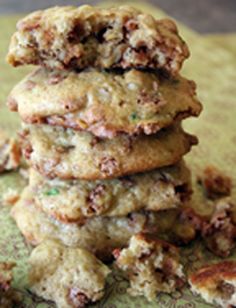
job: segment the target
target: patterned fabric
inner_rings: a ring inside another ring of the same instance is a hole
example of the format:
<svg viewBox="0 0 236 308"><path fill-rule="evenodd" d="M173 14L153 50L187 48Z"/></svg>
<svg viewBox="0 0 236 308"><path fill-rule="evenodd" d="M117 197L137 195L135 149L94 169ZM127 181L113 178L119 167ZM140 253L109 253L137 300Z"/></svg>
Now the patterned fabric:
<svg viewBox="0 0 236 308"><path fill-rule="evenodd" d="M187 157L187 161L193 172L193 181L196 182L196 177L207 164L213 164L224 170L228 174L233 177L234 187L236 183L236 124L235 120L236 112L236 89L235 85L236 75L236 49L234 35L226 36L209 36L203 37L182 25L179 25L181 33L190 47L192 56L185 64L182 74L196 81L198 85L198 94L204 105L204 111L199 119L192 119L185 122L185 128L199 137L200 143ZM27 259L31 249L23 239L9 214L9 208L0 205L0 260L13 260L18 264L15 273L14 288L22 294L23 302L22 307L53 307L53 304L48 303L33 295L29 290L27 283ZM109 280L106 294L103 300L93 307L113 308L126 307L132 308L173 307L211 307L198 297L193 297L187 288L182 292L177 292L171 296L160 295L155 303L150 304L143 298L132 298L126 294L127 283L116 271ZM1 16L0 25L3 30L1 34L0 51L0 127L14 134L19 124L19 119L17 115L9 112L5 106L5 99L10 90L30 69L29 67L16 69L9 67L4 61L10 37L14 30L18 17ZM182 254L186 270L196 268L206 262L210 262L215 259L212 254L204 249L200 243L196 242L188 248L183 249ZM9 187L20 189L24 186L24 182L17 173L11 173L0 176L0 199L4 191ZM193 204L200 212L205 213L209 210L199 191L199 187L195 186L197 191L195 195ZM166 16L156 8L138 2L137 7L151 13L157 17ZM235 189L232 196L236 197Z"/></svg>

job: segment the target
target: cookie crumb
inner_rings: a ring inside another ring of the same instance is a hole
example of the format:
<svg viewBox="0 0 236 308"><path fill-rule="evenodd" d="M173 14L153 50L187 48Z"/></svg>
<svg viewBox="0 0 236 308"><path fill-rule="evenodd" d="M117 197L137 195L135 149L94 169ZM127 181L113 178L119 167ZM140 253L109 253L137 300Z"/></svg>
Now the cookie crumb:
<svg viewBox="0 0 236 308"><path fill-rule="evenodd" d="M223 198L216 202L214 211L209 221L205 221L202 226L201 234L204 241L207 247L211 252L220 257L226 257L230 255L232 251L235 246L236 234L236 207L230 198Z"/></svg>
<svg viewBox="0 0 236 308"><path fill-rule="evenodd" d="M202 185L206 193L207 197L211 198L209 199L214 199L225 196L229 196L231 194L232 186L232 181L230 177L224 174L224 173L214 166L208 166L203 170L203 175L198 178L198 182Z"/></svg>

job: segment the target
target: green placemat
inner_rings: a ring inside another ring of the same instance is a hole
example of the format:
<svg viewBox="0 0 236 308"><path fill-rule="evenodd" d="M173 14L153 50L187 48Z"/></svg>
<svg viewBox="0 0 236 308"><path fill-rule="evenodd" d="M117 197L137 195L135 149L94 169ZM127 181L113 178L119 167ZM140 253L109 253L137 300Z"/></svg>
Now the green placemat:
<svg viewBox="0 0 236 308"><path fill-rule="evenodd" d="M222 43L224 36L221 40L210 37L203 37L179 23L180 32L189 44L192 56L190 60L186 61L182 74L196 81L198 85L198 93L204 105L204 111L199 119L186 120L184 125L189 131L199 136L200 144L188 155L186 159L193 172L193 181L205 165L210 163L218 166L232 177L235 185L236 179L236 123L235 119L236 113L236 89L235 85L236 75L236 47L227 39L227 43ZM9 215L9 208L0 205L0 260L14 260L16 263L14 287L23 295L23 307L52 307L53 305L38 298L29 292L27 284L27 260L31 247L26 243ZM164 295L159 296L155 303L149 303L143 298L132 298L126 294L127 282L115 271L110 278L105 296L102 301L93 307L113 308L174 307L212 307L203 302L199 297L193 297L187 288L181 292L177 292L170 296ZM10 37L15 28L15 24L19 16L1 17L0 25L3 30L1 35L0 48L0 127L14 134L19 125L18 114L10 113L5 106L5 99L10 90L31 68L25 68L13 69L4 62ZM201 263L214 261L214 256L209 252L204 250L200 243L196 242L181 252L186 268L197 268ZM0 176L0 197L8 187L15 187L19 189L24 186L24 182L16 172ZM131 4L158 17L164 17L164 13L156 8L140 2L135 2ZM202 212L209 211L200 194L196 192L192 205ZM232 196L236 197L235 189ZM104 3L105 7L110 3Z"/></svg>

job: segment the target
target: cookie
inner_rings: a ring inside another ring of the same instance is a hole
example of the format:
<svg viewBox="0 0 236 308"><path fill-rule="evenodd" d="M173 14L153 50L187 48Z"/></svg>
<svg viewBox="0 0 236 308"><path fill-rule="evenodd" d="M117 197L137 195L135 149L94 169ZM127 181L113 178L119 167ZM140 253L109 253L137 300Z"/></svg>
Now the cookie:
<svg viewBox="0 0 236 308"><path fill-rule="evenodd" d="M179 261L179 253L177 248L167 242L156 239L143 234L138 234L131 237L128 248L124 248L123 250L117 249L113 252L116 259L116 264L124 273L127 277L130 283L130 287L127 291L133 296L145 296L150 301L154 301L157 295L158 295L162 292L167 293L171 293L184 285L184 275L182 266Z"/></svg>
<svg viewBox="0 0 236 308"><path fill-rule="evenodd" d="M193 293L201 296L206 302L223 307L236 307L236 262L232 261L223 261L221 262L204 266L192 274L189 278L189 282Z"/></svg>
<svg viewBox="0 0 236 308"><path fill-rule="evenodd" d="M40 68L28 76L14 88L8 99L8 106L13 111L18 111L23 121L27 123L41 123L88 131L99 137L112 138L120 133L126 133L130 135L145 133L152 134L178 120L192 116L198 116L201 110L201 105L196 96L194 83L180 76L173 78L162 77L160 74L134 70L122 73L100 72L96 70L89 70L78 73L71 71L52 71Z"/></svg>
<svg viewBox="0 0 236 308"><path fill-rule="evenodd" d="M58 307L85 307L85 305L98 301L104 294L104 290L106 278L110 272L110 269L93 255L84 249L76 248L71 248L64 246L57 242L48 240L44 242L33 250L29 259L30 268L29 275L29 281L32 291L44 299L54 301Z"/></svg>
<svg viewBox="0 0 236 308"><path fill-rule="evenodd" d="M196 143L196 138L187 134L178 126L168 128L154 135L149 136L145 135L131 137L126 135L122 135L112 139L99 139L90 133L84 132L78 132L71 129L66 129L59 127L53 127L46 125L29 125L22 134L22 146L25 157L33 168L37 170L43 175L50 178L58 177L62 179L83 179L90 180L114 178L158 168L174 164L181 159L183 155L190 151L192 145Z"/></svg>
<svg viewBox="0 0 236 308"><path fill-rule="evenodd" d="M29 188L25 188L20 201L12 208L12 215L16 222L20 230L28 242L33 245L37 245L47 239L53 239L61 241L64 244L68 246L80 247L94 253L103 260L111 257L112 251L116 248L121 248L127 245L129 240L132 235L142 232L147 232L156 234L158 230L159 219L158 212L134 212L124 217L96 217L88 220L82 225L74 223L64 223L50 217L41 211L37 209L34 203L34 195Z"/></svg>
<svg viewBox="0 0 236 308"><path fill-rule="evenodd" d="M29 188L35 195L34 199L36 207L43 211L49 216L66 223L72 222L83 223L86 219L98 216L112 217L117 216L125 216L132 212L141 210L156 211L171 208L177 208L191 196L190 172L183 162L176 165L155 170L150 172L109 180L86 181L80 180L70 180L64 181L57 178L52 180L45 178L31 168Z"/></svg>
<svg viewBox="0 0 236 308"><path fill-rule="evenodd" d="M31 64L42 65L50 68L69 69L83 69L87 67L108 68L120 68L124 69L142 67L149 68L162 69L172 74L174 74L179 71L184 60L189 56L189 52L185 42L179 35L177 28L174 22L167 19L157 20L150 15L143 13L136 9L128 6L122 6L108 9L92 7L87 5L79 7L54 7L46 10L34 12L18 22L16 32L12 38L7 59L11 65L16 66L26 64Z"/></svg>

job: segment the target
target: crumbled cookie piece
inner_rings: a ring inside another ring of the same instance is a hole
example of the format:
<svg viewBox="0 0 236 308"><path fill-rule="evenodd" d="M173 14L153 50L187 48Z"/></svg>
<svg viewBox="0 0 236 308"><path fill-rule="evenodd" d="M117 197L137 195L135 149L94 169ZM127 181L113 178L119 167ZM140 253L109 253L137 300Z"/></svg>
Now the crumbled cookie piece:
<svg viewBox="0 0 236 308"><path fill-rule="evenodd" d="M18 307L21 300L21 296L11 288L11 284L13 279L13 273L12 271L15 266L15 262L0 262L0 308Z"/></svg>
<svg viewBox="0 0 236 308"><path fill-rule="evenodd" d="M199 177L199 181L203 186L208 197L212 199L219 198L217 197L229 196L231 193L232 186L232 182L231 178L215 167L213 166L209 166L204 169L202 177Z"/></svg>
<svg viewBox="0 0 236 308"><path fill-rule="evenodd" d="M13 138L8 137L4 131L0 130L0 173L6 171L14 170L18 168L20 163L21 155L21 153L19 145L17 141Z"/></svg>
<svg viewBox="0 0 236 308"><path fill-rule="evenodd" d="M136 9L128 6L122 6L108 9L88 6L87 5L79 7L55 7L40 11L34 12L18 22L17 27L17 32L13 35L10 46L8 57L8 62L14 66L27 64L42 65L53 69L57 68L62 69L68 68L73 69L83 69L87 67L108 68L129 68L144 67L157 69L162 69L172 74L176 74L180 69L184 60L189 56L188 47L178 33L178 29L173 21L167 19L157 20L150 15L143 13Z"/></svg>
<svg viewBox="0 0 236 308"><path fill-rule="evenodd" d="M189 282L193 293L201 296L206 302L226 308L227 307L236 307L236 262L232 261L226 261L222 262L204 266L194 273L189 277Z"/></svg>
<svg viewBox="0 0 236 308"><path fill-rule="evenodd" d="M3 204L6 205L12 206L13 205L19 200L20 196L20 194L18 190L17 189L9 188L8 188L4 194L3 193L2 200Z"/></svg>
<svg viewBox="0 0 236 308"><path fill-rule="evenodd" d="M127 275L130 282L130 287L127 291L133 296L138 296L142 295L151 301L156 297L158 293L163 292L170 293L183 286L184 282L184 275L182 270L182 266L179 262L179 253L177 248L167 242L151 238L147 235L141 234L137 234L130 239L129 247L122 250L116 249L113 253L116 259L117 266Z"/></svg>
<svg viewBox="0 0 236 308"><path fill-rule="evenodd" d="M47 240L33 250L29 260L30 267L29 278L33 293L34 292L45 299L54 301L58 307L69 308L69 307L80 308L91 302L96 302L103 297L106 278L110 272L109 268L100 261L93 255L87 251L79 248L70 248L62 245L55 241Z"/></svg>
<svg viewBox="0 0 236 308"><path fill-rule="evenodd" d="M215 205L215 209L209 221L204 221L202 228L202 236L206 245L212 252L218 256L223 257L229 256L235 246L236 234L236 207L230 198L219 199Z"/></svg>

